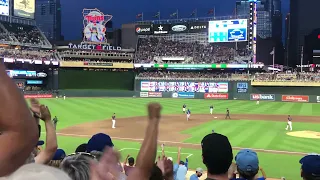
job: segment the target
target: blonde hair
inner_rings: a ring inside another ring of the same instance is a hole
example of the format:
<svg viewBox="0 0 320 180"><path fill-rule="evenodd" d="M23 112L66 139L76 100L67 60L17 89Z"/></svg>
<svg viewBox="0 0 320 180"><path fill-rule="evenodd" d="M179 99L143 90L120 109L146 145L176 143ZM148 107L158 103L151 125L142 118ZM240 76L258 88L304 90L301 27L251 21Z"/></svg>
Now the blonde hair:
<svg viewBox="0 0 320 180"><path fill-rule="evenodd" d="M62 161L63 160L51 160L47 165L52 167L59 168Z"/></svg>

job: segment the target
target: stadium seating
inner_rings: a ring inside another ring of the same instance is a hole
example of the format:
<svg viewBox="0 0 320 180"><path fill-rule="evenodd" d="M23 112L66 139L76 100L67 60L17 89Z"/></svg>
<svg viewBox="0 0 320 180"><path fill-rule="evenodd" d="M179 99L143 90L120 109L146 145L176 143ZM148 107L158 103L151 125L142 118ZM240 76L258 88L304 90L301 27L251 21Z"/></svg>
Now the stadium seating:
<svg viewBox="0 0 320 180"><path fill-rule="evenodd" d="M196 42L192 43L181 42L169 40L162 38L149 37L145 37L138 40L136 56L135 63L184 63L193 64L226 63L248 63L248 61L251 61L252 55L244 49L240 49L239 48L237 52L234 48L216 44L200 44ZM182 61L178 61L174 60L166 61L160 58L162 57L182 57L185 59Z"/></svg>
<svg viewBox="0 0 320 180"><path fill-rule="evenodd" d="M44 37L36 26L27 25L14 23L5 22L1 22L1 23L3 26L8 32L8 36L11 35L13 35L16 39L18 42L28 45L45 45L45 37Z"/></svg>
<svg viewBox="0 0 320 180"><path fill-rule="evenodd" d="M48 51L44 50L22 49L24 50L16 49L0 49L0 54L2 57L9 58L23 59L38 60L49 60L54 61L56 60L56 56L55 56L53 51L49 50Z"/></svg>

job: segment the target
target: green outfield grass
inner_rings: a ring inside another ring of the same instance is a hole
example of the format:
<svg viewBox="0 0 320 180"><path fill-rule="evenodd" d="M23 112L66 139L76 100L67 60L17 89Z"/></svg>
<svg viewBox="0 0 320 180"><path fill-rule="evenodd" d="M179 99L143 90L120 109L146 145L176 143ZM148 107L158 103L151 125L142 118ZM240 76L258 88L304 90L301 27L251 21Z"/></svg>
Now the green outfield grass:
<svg viewBox="0 0 320 180"><path fill-rule="evenodd" d="M182 99L153 99L131 98L67 98L66 100L58 99L41 99L41 103L46 104L50 109L53 115L59 116L58 130L59 129L86 122L110 119L110 116L115 112L118 118L125 117L141 116L146 115L146 104L155 101L161 103L163 107L163 114L180 114L182 105L186 103L193 113L200 114L208 113L211 103L215 106L215 113L224 113L226 108L230 109L231 115L244 113L251 114L282 114L301 115L320 116L320 104L302 103L262 102L258 106L252 101L233 101ZM212 121L190 129L186 130L180 133L192 134L191 138L186 139L184 142L198 144L204 136L213 129L217 132L224 134L228 136L233 146L241 147L276 150L304 152L317 152L320 139L310 139L291 137L286 135L284 130L285 126L285 122L279 122L269 121L265 121L251 121L247 120L231 121ZM258 153L261 165L266 171L268 176L278 178L284 175L288 179L301 179L299 176L299 170L300 166L298 162L301 156L295 155L291 155L264 153ZM64 149L69 153L73 152L79 144L87 142L88 138L72 137L59 137L59 147ZM128 153L133 156L137 154L140 144L135 142L121 141L116 140L115 144L125 157ZM191 168L204 167L201 161L201 151L194 149L183 149L184 157L193 154L189 158ZM294 130L310 130L319 131L320 124L302 123L293 122ZM176 147L168 147L167 150L169 156L175 157Z"/></svg>

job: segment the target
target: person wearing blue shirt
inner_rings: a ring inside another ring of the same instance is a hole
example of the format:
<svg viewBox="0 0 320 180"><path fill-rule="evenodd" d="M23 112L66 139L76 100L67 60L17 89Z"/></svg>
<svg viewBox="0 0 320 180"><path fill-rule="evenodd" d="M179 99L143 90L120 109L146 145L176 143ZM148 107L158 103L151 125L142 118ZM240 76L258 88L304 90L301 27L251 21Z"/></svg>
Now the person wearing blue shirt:
<svg viewBox="0 0 320 180"><path fill-rule="evenodd" d="M237 170L239 174L239 178L234 178L231 180L265 180L265 174L263 170L259 166L259 162L258 158L257 153L251 150L247 149L244 149L239 151L235 158L237 169ZM257 174L258 174L259 170L261 170L263 175L263 177L256 178Z"/></svg>
<svg viewBox="0 0 320 180"><path fill-rule="evenodd" d="M198 179L202 176L203 172L203 169L201 168L197 168L196 171L196 173L191 176L190 175L190 180L200 180Z"/></svg>
<svg viewBox="0 0 320 180"><path fill-rule="evenodd" d="M174 176L174 180L185 180L186 176L188 169L187 171L187 167L186 167L184 162L180 160L181 156L181 147L179 147L178 151L178 155L176 164L174 164L173 169Z"/></svg>
<svg viewBox="0 0 320 180"><path fill-rule="evenodd" d="M188 108L187 113L187 121L189 121L191 114L191 112Z"/></svg>

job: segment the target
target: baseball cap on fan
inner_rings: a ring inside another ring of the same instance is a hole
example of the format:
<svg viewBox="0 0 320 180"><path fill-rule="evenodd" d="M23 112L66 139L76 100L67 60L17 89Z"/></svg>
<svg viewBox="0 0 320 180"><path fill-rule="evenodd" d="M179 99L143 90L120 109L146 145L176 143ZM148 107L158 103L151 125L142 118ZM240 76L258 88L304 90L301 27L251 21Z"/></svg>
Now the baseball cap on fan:
<svg viewBox="0 0 320 180"><path fill-rule="evenodd" d="M254 172L258 170L259 170L259 162L258 158L257 153L249 149L242 149L244 150L240 150L236 156L235 159L238 169L245 172Z"/></svg>
<svg viewBox="0 0 320 180"><path fill-rule="evenodd" d="M103 133L99 133L94 135L93 135L89 141L88 140L87 147L87 152L90 153L92 151L98 151L103 152L106 147L113 147L114 145L109 135Z"/></svg>
<svg viewBox="0 0 320 180"><path fill-rule="evenodd" d="M320 155L318 154L314 154L312 155L308 155L304 157L299 161L302 166L301 168L304 174L305 173L313 176L320 177Z"/></svg>
<svg viewBox="0 0 320 180"><path fill-rule="evenodd" d="M203 138L201 142L202 150L203 162L207 167L209 172L212 173L218 174L222 174L227 172L232 162L233 158L232 148L230 143L227 137L223 135L216 133L210 133Z"/></svg>

